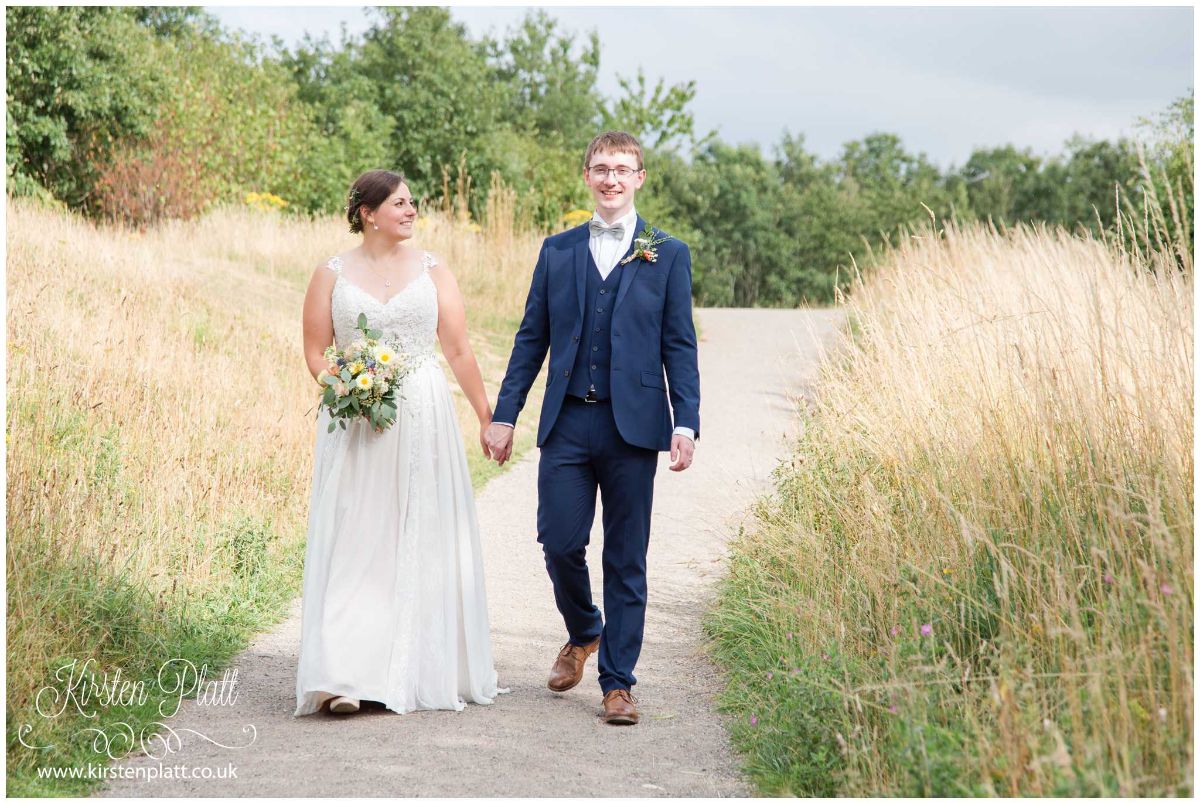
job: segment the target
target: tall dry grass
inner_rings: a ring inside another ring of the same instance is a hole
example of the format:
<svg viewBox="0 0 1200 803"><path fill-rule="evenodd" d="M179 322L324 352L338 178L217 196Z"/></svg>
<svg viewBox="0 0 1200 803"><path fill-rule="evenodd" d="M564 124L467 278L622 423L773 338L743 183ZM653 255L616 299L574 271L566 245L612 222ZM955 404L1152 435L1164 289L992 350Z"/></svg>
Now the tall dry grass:
<svg viewBox="0 0 1200 803"><path fill-rule="evenodd" d="M277 615L299 578L311 470L316 387L303 361L300 310L313 267L359 241L339 219L301 221L246 209L223 208L192 222L168 222L143 233L97 226L70 214L10 200L7 205L8 379L7 435L9 767L27 769L43 757L16 744L13 735L22 722L34 726L26 741L43 745L63 739L70 726L34 714L31 698L60 659L98 657L102 668L146 669L171 656L137 654L165 649L166 631L209 648L264 624L246 613L260 603L260 616ZM434 250L455 273L466 296L470 327L489 391L494 398L522 307L541 236L507 230L497 218L485 228L467 227L434 213L421 219L416 245ZM477 482L492 471L478 453L476 422L448 369ZM532 427L521 429L519 449L530 445Z"/></svg>
<svg viewBox="0 0 1200 803"><path fill-rule="evenodd" d="M827 795L1190 795L1193 766L1193 278L1168 251L1130 252L1047 228L947 227L914 235L892 250L881 269L857 283L847 302L852 334L822 370L793 459L778 470L778 492L760 503L755 524L736 543L720 606L708 621L717 654L734 675L724 703L741 715L734 732L764 792Z"/></svg>

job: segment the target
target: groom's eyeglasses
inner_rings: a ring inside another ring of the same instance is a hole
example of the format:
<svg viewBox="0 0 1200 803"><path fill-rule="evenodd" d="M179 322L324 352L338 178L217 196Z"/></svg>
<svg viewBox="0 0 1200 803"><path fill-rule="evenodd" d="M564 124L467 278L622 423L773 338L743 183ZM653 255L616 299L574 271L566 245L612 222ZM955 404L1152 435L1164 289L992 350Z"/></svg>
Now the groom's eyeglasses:
<svg viewBox="0 0 1200 803"><path fill-rule="evenodd" d="M640 170L624 166L619 166L615 168L611 168L603 166L593 166L588 168L589 175L595 180L602 180L611 172L619 179L627 179Z"/></svg>

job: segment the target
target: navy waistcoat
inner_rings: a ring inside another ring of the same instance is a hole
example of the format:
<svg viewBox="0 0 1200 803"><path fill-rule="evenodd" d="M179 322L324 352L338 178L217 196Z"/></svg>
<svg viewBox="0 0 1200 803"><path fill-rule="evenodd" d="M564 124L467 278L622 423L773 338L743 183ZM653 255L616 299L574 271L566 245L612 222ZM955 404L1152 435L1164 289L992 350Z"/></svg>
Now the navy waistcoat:
<svg viewBox="0 0 1200 803"><path fill-rule="evenodd" d="M612 309L624 267L618 264L603 281L589 248L583 322L579 347L566 393L575 396L586 396L590 386L594 386L597 398L607 400L610 396L611 332Z"/></svg>

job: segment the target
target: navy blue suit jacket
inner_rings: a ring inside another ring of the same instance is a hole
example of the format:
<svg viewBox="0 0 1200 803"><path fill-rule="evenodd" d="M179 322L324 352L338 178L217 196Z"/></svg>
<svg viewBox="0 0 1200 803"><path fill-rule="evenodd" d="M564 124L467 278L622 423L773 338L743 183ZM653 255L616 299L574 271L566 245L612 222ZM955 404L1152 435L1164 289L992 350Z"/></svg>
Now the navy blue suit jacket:
<svg viewBox="0 0 1200 803"><path fill-rule="evenodd" d="M633 260L624 266L612 313L610 395L615 421L622 437L631 445L669 452L674 425L690 427L699 438L699 381L696 338L692 317L690 252L683 242L670 238L656 247L657 261ZM582 334L583 309L589 257L589 225L585 224L545 239L535 267L524 314L497 401L493 421L514 424L548 350L549 358L547 385L538 429L537 446L543 446L560 412ZM636 233L645 229L645 221L638 215Z"/></svg>

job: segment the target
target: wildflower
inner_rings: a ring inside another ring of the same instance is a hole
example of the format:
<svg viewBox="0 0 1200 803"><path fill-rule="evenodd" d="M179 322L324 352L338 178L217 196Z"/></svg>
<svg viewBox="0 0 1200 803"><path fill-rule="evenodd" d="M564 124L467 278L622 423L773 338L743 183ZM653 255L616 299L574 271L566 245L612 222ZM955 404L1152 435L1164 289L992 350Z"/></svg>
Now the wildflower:
<svg viewBox="0 0 1200 803"><path fill-rule="evenodd" d="M898 625L893 625L889 632L893 637L899 635L899 629Z"/></svg>
<svg viewBox="0 0 1200 803"><path fill-rule="evenodd" d="M1161 593L1165 595L1169 595L1172 593L1172 589L1170 585L1164 582L1160 585L1160 589Z"/></svg>
<svg viewBox="0 0 1200 803"><path fill-rule="evenodd" d="M1105 573L1102 578L1103 583L1107 585L1113 585L1115 581L1111 574Z"/></svg>
<svg viewBox="0 0 1200 803"><path fill-rule="evenodd" d="M821 657L823 661L828 661L830 656L826 653L822 653Z"/></svg>
<svg viewBox="0 0 1200 803"><path fill-rule="evenodd" d="M887 710L892 714L896 714L898 711L898 709L896 705L889 705Z"/></svg>
<svg viewBox="0 0 1200 803"><path fill-rule="evenodd" d="M752 726L757 726L758 722L758 718L755 714L751 714L749 718L749 724Z"/></svg>
<svg viewBox="0 0 1200 803"><path fill-rule="evenodd" d="M947 575L951 574L951 570L949 567L945 567L941 570L943 575Z"/></svg>
<svg viewBox="0 0 1200 803"><path fill-rule="evenodd" d="M920 632L922 636L931 636L933 631L931 623L921 624Z"/></svg>
<svg viewBox="0 0 1200 803"><path fill-rule="evenodd" d="M795 635L791 632L790 632L786 634L786 639L790 641L791 640L793 639L793 635Z"/></svg>
<svg viewBox="0 0 1200 803"><path fill-rule="evenodd" d="M773 672L768 672L766 676L766 678L768 681L773 679Z"/></svg>

